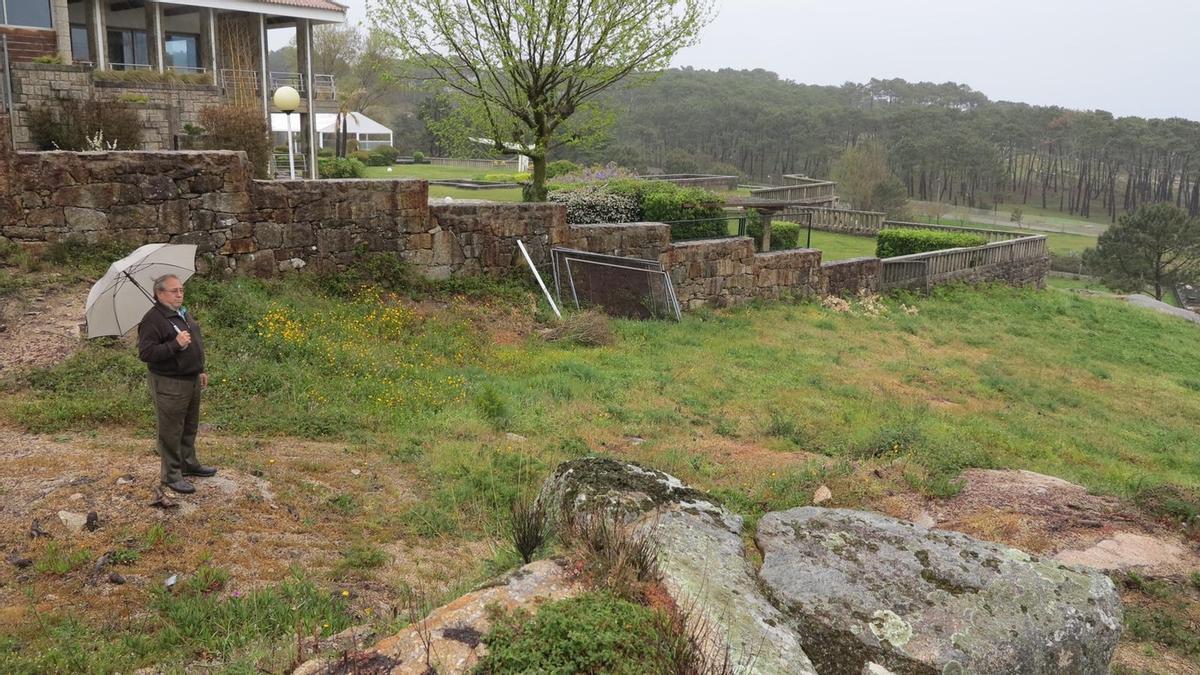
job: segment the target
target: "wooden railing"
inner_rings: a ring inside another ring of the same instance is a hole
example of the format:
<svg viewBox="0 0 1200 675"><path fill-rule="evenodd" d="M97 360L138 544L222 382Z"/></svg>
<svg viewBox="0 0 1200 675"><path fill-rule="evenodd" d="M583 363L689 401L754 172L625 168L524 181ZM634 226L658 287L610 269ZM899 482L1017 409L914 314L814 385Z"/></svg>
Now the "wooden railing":
<svg viewBox="0 0 1200 675"><path fill-rule="evenodd" d="M835 190L837 183L829 181L820 181L804 178L804 183L757 189L751 190L751 197L789 202L803 202L822 203L831 202L836 199Z"/></svg>
<svg viewBox="0 0 1200 675"><path fill-rule="evenodd" d="M881 212L861 211L810 206L786 208L775 215L775 220L793 222L803 225L808 225L810 221L814 229L826 230L866 235L874 235L880 230L884 222L885 214Z"/></svg>
<svg viewBox="0 0 1200 675"><path fill-rule="evenodd" d="M927 291L939 283L960 277L962 273L973 269L1006 263L1036 260L1047 256L1047 238L1041 234L994 242L976 247L951 249L883 259L882 290L905 289Z"/></svg>
<svg viewBox="0 0 1200 675"><path fill-rule="evenodd" d="M979 236L984 238L989 242L1006 241L1028 236L1027 233L966 227L950 226L911 222L884 220L881 229L920 229L959 233L965 233Z"/></svg>

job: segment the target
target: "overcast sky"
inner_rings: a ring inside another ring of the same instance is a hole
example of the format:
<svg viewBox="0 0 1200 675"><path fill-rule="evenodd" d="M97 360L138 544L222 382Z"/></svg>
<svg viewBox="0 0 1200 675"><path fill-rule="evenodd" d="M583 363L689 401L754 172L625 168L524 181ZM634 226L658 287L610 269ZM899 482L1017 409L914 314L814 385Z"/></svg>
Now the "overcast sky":
<svg viewBox="0 0 1200 675"><path fill-rule="evenodd" d="M991 98L1082 109L1104 109L1118 115L1200 118L1200 0L833 0L717 0L718 16L701 35L700 44L677 55L674 65L701 68L767 69L795 82L838 85L847 81L864 82L873 77L967 84ZM365 0L338 0L351 6L351 20L363 22Z"/></svg>

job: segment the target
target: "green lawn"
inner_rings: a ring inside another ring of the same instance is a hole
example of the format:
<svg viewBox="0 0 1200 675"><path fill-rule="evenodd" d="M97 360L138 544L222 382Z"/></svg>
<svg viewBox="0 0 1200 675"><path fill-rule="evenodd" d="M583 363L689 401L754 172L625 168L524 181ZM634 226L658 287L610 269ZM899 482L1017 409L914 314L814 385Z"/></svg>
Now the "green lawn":
<svg viewBox="0 0 1200 675"><path fill-rule="evenodd" d="M511 169L500 167L490 169L464 168L421 164L423 165L397 165L393 167L368 167L366 177L374 179L391 178L416 178L428 180L459 179L482 180L486 174L510 174L514 173ZM487 200L503 202L522 202L522 194L520 188L507 188L476 190L434 185L429 186L429 199L441 201L448 197L457 200Z"/></svg>

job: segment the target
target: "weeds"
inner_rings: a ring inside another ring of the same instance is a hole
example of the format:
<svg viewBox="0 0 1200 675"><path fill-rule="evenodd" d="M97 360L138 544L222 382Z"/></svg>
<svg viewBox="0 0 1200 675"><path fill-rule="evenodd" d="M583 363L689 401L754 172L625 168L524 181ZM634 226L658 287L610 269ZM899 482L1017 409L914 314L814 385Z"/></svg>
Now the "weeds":
<svg viewBox="0 0 1200 675"><path fill-rule="evenodd" d="M566 314L560 322L545 333L546 341L585 346L605 346L613 344L616 340L610 318L598 309L589 309Z"/></svg>
<svg viewBox="0 0 1200 675"><path fill-rule="evenodd" d="M42 555L34 564L33 570L39 573L63 576L87 564L92 558L91 553L85 549L70 549L55 541L51 541L46 547Z"/></svg>
<svg viewBox="0 0 1200 675"><path fill-rule="evenodd" d="M361 571L379 568L386 564L388 557L385 551L368 543L356 543L345 551L341 560L338 565L340 571Z"/></svg>
<svg viewBox="0 0 1200 675"><path fill-rule="evenodd" d="M659 577L657 551L655 545L644 532L638 532L629 526L618 522L606 513L596 511L575 515L566 526L564 537L566 543L583 563L583 571L591 586L630 600L639 599L643 594L645 584L657 581Z"/></svg>
<svg viewBox="0 0 1200 675"><path fill-rule="evenodd" d="M509 428L512 420L510 411L504 399L493 386L487 385L475 396L475 406L494 429L502 431Z"/></svg>
<svg viewBox="0 0 1200 675"><path fill-rule="evenodd" d="M512 502L510 510L510 523L509 532L514 548L526 564L530 563L535 555L546 543L549 536L550 520L540 500L518 498Z"/></svg>

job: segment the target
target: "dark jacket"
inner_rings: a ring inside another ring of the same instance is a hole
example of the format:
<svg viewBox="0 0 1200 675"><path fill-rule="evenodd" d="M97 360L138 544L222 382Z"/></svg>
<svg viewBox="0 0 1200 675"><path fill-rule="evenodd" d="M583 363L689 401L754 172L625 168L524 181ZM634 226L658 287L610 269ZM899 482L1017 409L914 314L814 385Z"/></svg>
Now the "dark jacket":
<svg viewBox="0 0 1200 675"><path fill-rule="evenodd" d="M156 303L144 316L138 327L138 354L141 361L146 362L150 371L157 374L175 377L188 377L198 375L204 371L205 364L202 334L198 325L190 313L184 316L160 303ZM193 340L185 350L180 348L175 336L184 331L190 331Z"/></svg>

